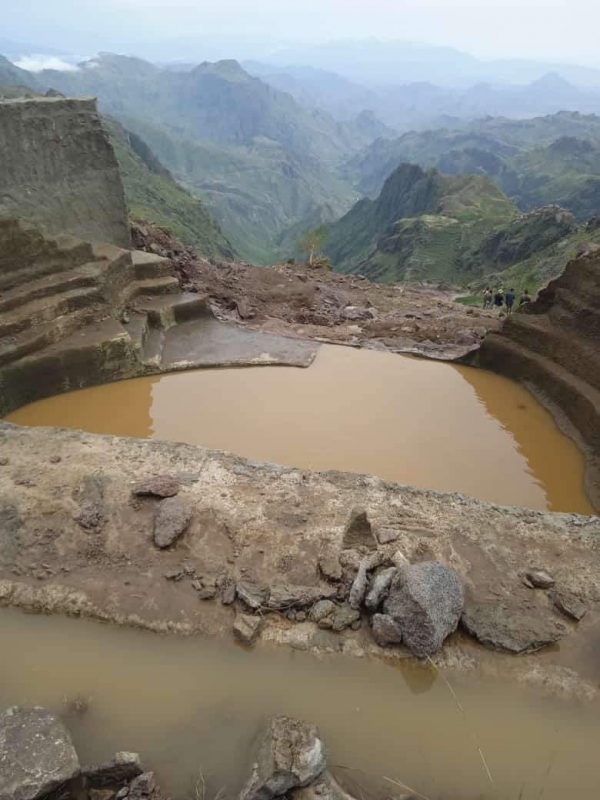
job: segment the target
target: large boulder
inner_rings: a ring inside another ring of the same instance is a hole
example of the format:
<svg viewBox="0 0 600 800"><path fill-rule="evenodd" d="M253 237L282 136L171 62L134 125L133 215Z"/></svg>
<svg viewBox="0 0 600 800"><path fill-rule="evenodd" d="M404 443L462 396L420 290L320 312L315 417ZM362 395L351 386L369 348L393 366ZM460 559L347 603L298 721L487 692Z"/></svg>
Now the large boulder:
<svg viewBox="0 0 600 800"><path fill-rule="evenodd" d="M438 562L425 562L400 569L394 579L388 596L384 604L384 613L395 620L402 632L403 643L412 654L422 659L440 650L446 637L456 630L464 607L464 592L462 584L454 570Z"/></svg>
<svg viewBox="0 0 600 800"><path fill-rule="evenodd" d="M80 764L68 730L58 718L42 708L26 709L13 706L0 714L0 800L32 800L43 797L79 774Z"/></svg>
<svg viewBox="0 0 600 800"><path fill-rule="evenodd" d="M482 644L488 647L518 654L533 652L559 640L566 632L565 626L551 618L539 617L525 611L515 604L492 602L473 602L468 605L462 617L462 626Z"/></svg>
<svg viewBox="0 0 600 800"><path fill-rule="evenodd" d="M316 728L303 722L285 717L277 717L272 720L260 748L259 755L249 782L240 796L240 800L270 800L284 795L292 789L309 786L325 770L326 762L324 745Z"/></svg>

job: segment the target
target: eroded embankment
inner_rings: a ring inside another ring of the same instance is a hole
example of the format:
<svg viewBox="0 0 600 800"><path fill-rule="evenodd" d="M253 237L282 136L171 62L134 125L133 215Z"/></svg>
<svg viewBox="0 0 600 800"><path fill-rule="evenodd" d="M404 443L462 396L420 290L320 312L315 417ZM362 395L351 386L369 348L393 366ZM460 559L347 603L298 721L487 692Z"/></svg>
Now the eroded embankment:
<svg viewBox="0 0 600 800"><path fill-rule="evenodd" d="M599 519L503 508L452 495L397 486L372 477L335 473L315 473L250 462L229 454L181 444L132 440L53 429L30 429L0 424L0 500L5 534L0 541L0 594L3 603L32 610L64 612L162 631L203 632L229 636L236 612L221 600L246 610L249 598L264 619L261 637L302 649L339 650L351 654L384 652L375 645L367 626L335 632L320 629L305 613L316 600L329 597L342 602L356 573L360 551L379 554L383 563L399 550L413 563L436 560L454 568L467 589L468 604L488 602L506 613L488 624L497 631L525 614L531 640L544 630L561 628L564 646L521 658L475 649L462 634L450 638L439 661L470 669L477 666L590 696L597 692L597 666L593 654L598 638L597 606L600 599ZM133 485L144 477L167 474L176 477L190 523L182 537L170 549L158 550L153 543L159 499L132 496ZM588 611L579 623L557 616L551 594L524 585L524 572L535 565L551 572L558 588L580 597ZM371 531L367 540L348 538L348 521L356 506L367 512ZM405 657L402 647L384 651L394 657ZM226 592L231 586L238 587L238 601ZM356 614L345 620L356 627Z"/></svg>

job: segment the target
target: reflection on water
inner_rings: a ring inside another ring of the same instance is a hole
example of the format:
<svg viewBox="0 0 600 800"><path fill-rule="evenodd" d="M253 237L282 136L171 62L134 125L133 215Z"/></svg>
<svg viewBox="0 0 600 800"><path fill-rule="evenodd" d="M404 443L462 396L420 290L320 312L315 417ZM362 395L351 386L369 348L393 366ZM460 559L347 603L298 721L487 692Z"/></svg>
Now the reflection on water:
<svg viewBox="0 0 600 800"><path fill-rule="evenodd" d="M24 615L16 611L0 610L0 708L12 704L41 704L62 714L76 695L89 701L87 713L66 717L83 762L104 761L120 750L140 751L176 799L185 797L201 766L207 785L207 799L222 789L224 797L235 797L250 770L252 742L268 718L276 713L296 716L318 724L330 750L329 764L354 767L362 788L379 787L389 796L403 794L381 780L385 776L399 779L432 800L454 798L468 800L560 800L597 800L599 783L597 742L600 734L600 706L552 700L504 683L449 677L456 700L443 679L425 665L390 666L376 660L335 657L318 660L309 654L282 649L246 651L232 645L195 637L182 638L114 628L82 620ZM478 751L481 747L495 783L491 786Z"/></svg>
<svg viewBox="0 0 600 800"><path fill-rule="evenodd" d="M20 424L65 425L94 432L182 441L231 451L250 458L317 470L336 469L377 475L385 479L426 488L461 492L481 499L539 509L594 513L584 491L584 460L574 444L558 430L548 412L521 386L493 373L366 350L328 346L322 348L310 369L271 367L197 371L129 381L55 397L16 411L9 419Z"/></svg>

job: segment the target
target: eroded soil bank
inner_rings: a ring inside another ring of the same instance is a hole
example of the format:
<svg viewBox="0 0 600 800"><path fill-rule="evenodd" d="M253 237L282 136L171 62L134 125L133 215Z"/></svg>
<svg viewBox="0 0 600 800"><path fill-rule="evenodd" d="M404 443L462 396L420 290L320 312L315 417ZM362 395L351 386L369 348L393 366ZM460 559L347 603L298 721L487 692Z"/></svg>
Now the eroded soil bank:
<svg viewBox="0 0 600 800"><path fill-rule="evenodd" d="M80 428L86 431L185 442L221 449L263 461L316 470L336 469L375 475L404 484L445 491L459 491L479 499L542 510L595 513L584 492L584 459L573 442L557 430L550 414L521 386L490 372L364 350L323 345L314 363L307 370L289 367L206 370L129 381L58 396L21 409L7 418L17 424Z"/></svg>
<svg viewBox="0 0 600 800"><path fill-rule="evenodd" d="M600 732L599 702L584 703L546 698L537 691L494 680L460 676L452 671L440 672L428 664L388 664L378 659L316 658L309 653L261 647L249 652L231 644L198 637L184 639L131 631L60 617L46 618L0 610L3 656L0 662L0 708L11 703L40 704L64 717L83 763L103 763L124 747L141 753L163 787L175 800L192 797L201 769L207 797L236 798L249 775L254 741L271 715L286 714L315 722L327 743L329 767L353 797L386 797L403 792L384 777L401 781L431 800L511 798L561 800L566 797L595 800L598 786L597 743Z"/></svg>

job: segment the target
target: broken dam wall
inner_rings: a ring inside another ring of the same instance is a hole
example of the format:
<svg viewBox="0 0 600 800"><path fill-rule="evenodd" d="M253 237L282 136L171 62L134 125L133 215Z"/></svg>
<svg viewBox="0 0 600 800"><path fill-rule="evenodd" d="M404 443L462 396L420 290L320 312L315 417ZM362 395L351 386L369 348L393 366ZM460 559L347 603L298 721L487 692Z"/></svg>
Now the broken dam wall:
<svg viewBox="0 0 600 800"><path fill-rule="evenodd" d="M93 99L33 98L0 101L0 218L14 218L41 225L51 234L69 233L93 242L104 242L130 247L130 235L123 187L116 158Z"/></svg>

